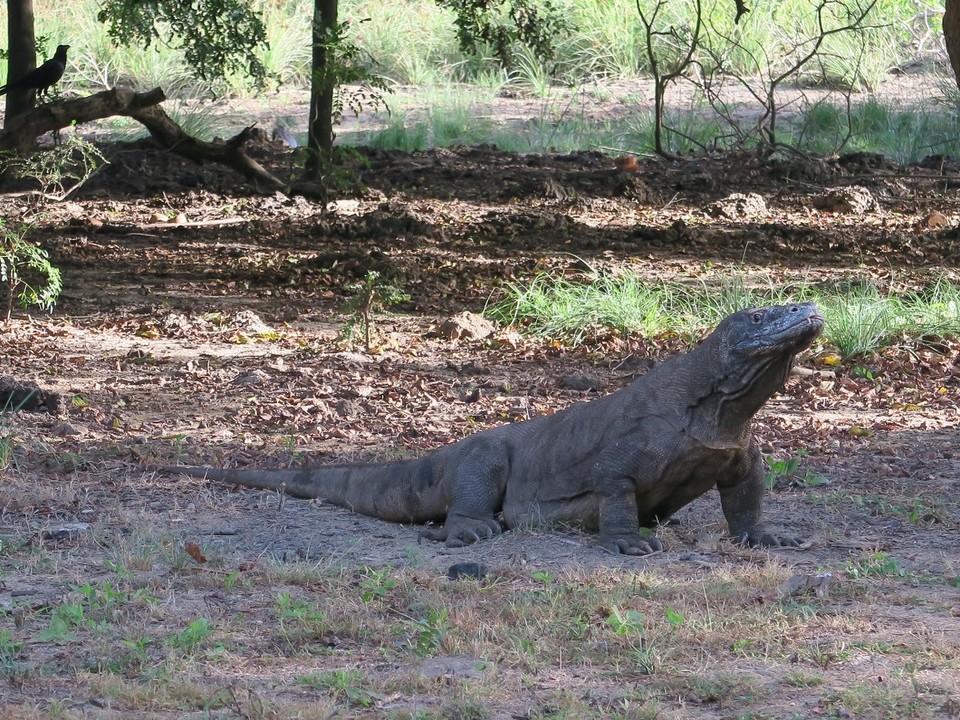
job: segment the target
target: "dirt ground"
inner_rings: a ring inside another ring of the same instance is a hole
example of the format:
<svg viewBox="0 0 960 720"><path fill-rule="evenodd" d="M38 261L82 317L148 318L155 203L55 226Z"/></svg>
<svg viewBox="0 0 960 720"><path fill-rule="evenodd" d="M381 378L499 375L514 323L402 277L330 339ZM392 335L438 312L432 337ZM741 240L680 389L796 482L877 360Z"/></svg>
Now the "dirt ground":
<svg viewBox="0 0 960 720"><path fill-rule="evenodd" d="M479 312L505 281L624 266L650 277L716 287L734 275L759 284L834 283L867 278L887 290L917 287L940 275L959 281L960 164L942 156L908 168L865 154L828 159L736 157L671 164L642 160L636 172L624 172L600 153L517 157L483 146L409 154L361 151L343 171L366 189L340 195L329 214L305 199L259 194L225 169L191 166L141 144L108 148L111 164L67 202L45 205L34 233L64 274L64 293L52 316L18 314L0 333L1 373L39 384L56 406L5 416L15 452L0 489L0 532L6 544L35 543L71 564L66 575L24 570L9 557L1 557L0 607L11 609L25 596L36 608L56 603L70 579L102 576L104 551L116 540L150 529L198 546L230 567L266 558L356 566L406 568L441 576L453 562L478 562L502 572L662 568L683 575L699 564L774 562L799 573L834 572L873 552L893 556L907 574L886 605L873 595L856 609L890 633L923 631L954 645L960 637L960 503L960 356L956 339L937 339L928 346L908 344L831 368L820 345L800 358L799 372L757 418L757 435L769 457L801 458L800 472L824 476L827 485L780 482L766 501L767 516L809 540L801 550L742 551L729 546L714 492L678 513L678 524L661 529L667 551L641 559L608 555L587 535L561 529L524 529L463 550L417 541L417 529L364 518L342 509L156 473L149 468L164 463L280 465L408 457L498 424L536 416L619 389L659 358L684 347L683 339L600 337L575 350L501 327L489 338L451 340L436 330L440 321L463 310ZM377 320L375 354L342 341L344 287L374 269L412 297ZM943 694L929 700L930 717L956 717L960 693L956 653L935 681ZM278 174L294 172L293 156L267 143L252 152ZM869 200L861 207L822 201L831 189L848 194L851 186L866 188ZM31 197L0 197L8 221L31 211ZM822 713L813 689L796 712L807 718ZM734 717L724 710L677 711L676 717ZM732 193L757 193L761 206L728 199ZM592 378L591 389L574 389L583 374Z"/></svg>

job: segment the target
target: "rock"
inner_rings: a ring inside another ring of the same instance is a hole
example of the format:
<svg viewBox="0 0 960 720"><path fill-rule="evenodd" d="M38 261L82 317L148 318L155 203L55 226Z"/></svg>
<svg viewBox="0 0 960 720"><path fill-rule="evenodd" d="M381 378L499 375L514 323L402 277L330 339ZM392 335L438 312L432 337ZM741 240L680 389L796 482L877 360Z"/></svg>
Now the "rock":
<svg viewBox="0 0 960 720"><path fill-rule="evenodd" d="M452 565L448 568L447 575L448 579L453 580L458 580L466 578L481 580L485 577L490 574L490 569L481 563L471 562L464 562Z"/></svg>
<svg viewBox="0 0 960 720"><path fill-rule="evenodd" d="M469 655L454 655L428 658L423 661L418 671L424 678L448 678L452 677L469 678L482 677L482 671L479 667L483 662Z"/></svg>
<svg viewBox="0 0 960 720"><path fill-rule="evenodd" d="M35 383L28 381L18 381L10 376L0 376L0 411L43 411L53 414L58 412L60 405L60 396L56 393L44 390Z"/></svg>
<svg viewBox="0 0 960 720"><path fill-rule="evenodd" d="M712 217L719 218L736 219L754 217L766 214L768 210L764 198L756 193L733 193L727 197L709 204L704 211Z"/></svg>
<svg viewBox="0 0 960 720"><path fill-rule="evenodd" d="M813 197L810 202L815 208L829 212L850 213L861 215L877 209L878 205L870 190L861 186L852 185L847 187L833 188L822 194Z"/></svg>
<svg viewBox="0 0 960 720"><path fill-rule="evenodd" d="M822 573L820 574L798 574L791 577L780 586L778 595L782 598L795 597L813 592L817 597L826 597L830 586L834 581L834 576L830 573Z"/></svg>
<svg viewBox="0 0 960 720"><path fill-rule="evenodd" d="M598 391L604 389L605 383L598 377L589 373L571 373L561 377L560 382L562 387L578 391Z"/></svg>
<svg viewBox="0 0 960 720"><path fill-rule="evenodd" d="M269 380L270 376L268 373L261 369L258 368L248 373L235 378L234 383L240 385L257 385Z"/></svg>
<svg viewBox="0 0 960 720"><path fill-rule="evenodd" d="M41 535L43 540L59 541L68 540L77 540L81 534L90 530L92 526L87 523L78 522L76 523L68 523L43 531Z"/></svg>
<svg viewBox="0 0 960 720"><path fill-rule="evenodd" d="M257 313L249 310L242 310L236 314L231 324L238 329L249 334L261 336L276 335L276 330L264 322Z"/></svg>
<svg viewBox="0 0 960 720"><path fill-rule="evenodd" d="M439 332L442 337L451 340L460 340L483 339L494 333L496 327L489 321L480 315L466 311L464 311L441 322Z"/></svg>

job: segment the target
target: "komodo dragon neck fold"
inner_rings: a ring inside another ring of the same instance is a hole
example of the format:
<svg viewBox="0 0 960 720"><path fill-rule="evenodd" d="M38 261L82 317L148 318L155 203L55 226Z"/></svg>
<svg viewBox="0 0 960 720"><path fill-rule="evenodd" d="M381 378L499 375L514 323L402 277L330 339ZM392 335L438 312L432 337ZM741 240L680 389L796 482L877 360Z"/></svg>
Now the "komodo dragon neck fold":
<svg viewBox="0 0 960 720"><path fill-rule="evenodd" d="M751 419L771 395L785 383L792 366L792 358L770 357L744 365L741 372L732 372L721 377L718 382L711 385L708 393L697 400L696 404L690 407L688 415L692 435L708 446L719 449L742 446L745 434L749 433Z"/></svg>
<svg viewBox="0 0 960 720"><path fill-rule="evenodd" d="M617 393L532 420L482 431L414 460L369 464L323 466L298 470L214 469L174 466L163 470L251 487L281 490L298 497L319 498L370 516L398 522L446 521L443 527L423 530L419 535L457 548L502 532L501 516L507 527L564 522L599 528L600 545L609 551L640 555L664 548L658 537L639 534L640 523L666 518L715 486L731 533L738 541L768 545L798 545L798 538L768 530L760 519L765 466L750 426L752 416L783 385L796 354L811 345L823 329L823 317L810 303L747 309L726 317L699 347L686 354L667 359Z"/></svg>

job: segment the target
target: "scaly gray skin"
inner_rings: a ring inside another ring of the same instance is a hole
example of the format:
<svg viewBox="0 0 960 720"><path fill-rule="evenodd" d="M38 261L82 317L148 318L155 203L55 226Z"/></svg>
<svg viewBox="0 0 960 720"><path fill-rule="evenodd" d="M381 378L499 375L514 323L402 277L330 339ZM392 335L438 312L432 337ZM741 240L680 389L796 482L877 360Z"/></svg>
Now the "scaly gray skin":
<svg viewBox="0 0 960 720"><path fill-rule="evenodd" d="M639 535L639 528L667 519L675 512L716 485L732 537L750 545L799 545L799 540L769 531L760 523L765 463L751 432L751 418L784 384L796 354L810 345L823 329L823 318L812 303L744 310L728 316L698 348L663 361L626 388L601 399L575 405L553 415L483 431L414 460L368 464L333 465L301 470L218 469L172 466L163 470L256 488L279 490L298 498L318 498L368 516L403 523L444 522L443 528L423 530L421 536L458 548L501 533L500 512L506 527L567 521L598 530L602 546L615 553L641 555L663 549L659 539Z"/></svg>

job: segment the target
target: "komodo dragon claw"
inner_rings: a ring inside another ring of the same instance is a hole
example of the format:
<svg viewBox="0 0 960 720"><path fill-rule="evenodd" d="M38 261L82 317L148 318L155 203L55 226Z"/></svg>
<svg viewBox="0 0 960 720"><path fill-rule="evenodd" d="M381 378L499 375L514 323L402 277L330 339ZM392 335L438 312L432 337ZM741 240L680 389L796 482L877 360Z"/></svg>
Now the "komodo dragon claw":
<svg viewBox="0 0 960 720"><path fill-rule="evenodd" d="M657 538L652 536L646 537L639 535L626 537L618 537L608 538L601 541L601 547L609 552L613 554L622 554L636 556L641 556L664 551L664 544Z"/></svg>
<svg viewBox="0 0 960 720"><path fill-rule="evenodd" d="M482 519L451 516L447 518L446 524L441 528L432 528L422 529L418 535L418 545L423 538L433 541L444 542L446 547L462 547L473 544L481 540L491 538L502 533L503 527L495 518Z"/></svg>
<svg viewBox="0 0 960 720"><path fill-rule="evenodd" d="M737 544L753 547L800 547L803 543L803 539L793 536L785 535L773 532L764 528L760 528L740 533L733 538Z"/></svg>

